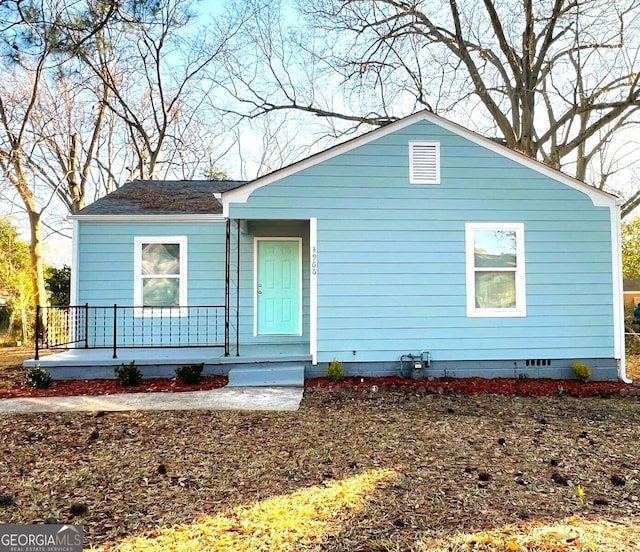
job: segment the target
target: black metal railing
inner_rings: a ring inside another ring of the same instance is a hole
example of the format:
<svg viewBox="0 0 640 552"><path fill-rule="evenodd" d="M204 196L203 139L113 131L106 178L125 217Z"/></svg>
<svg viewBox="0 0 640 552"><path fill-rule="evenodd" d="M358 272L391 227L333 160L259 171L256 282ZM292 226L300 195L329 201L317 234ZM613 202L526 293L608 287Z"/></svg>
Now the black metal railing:
<svg viewBox="0 0 640 552"><path fill-rule="evenodd" d="M142 307L114 305L110 306L94 306L86 305L55 307L37 307L35 335L35 359L38 360L40 351L72 348L97 349L113 349L113 358L117 358L118 349L141 348L221 347L225 349L225 356L229 355L229 317L224 305L171 307Z"/></svg>

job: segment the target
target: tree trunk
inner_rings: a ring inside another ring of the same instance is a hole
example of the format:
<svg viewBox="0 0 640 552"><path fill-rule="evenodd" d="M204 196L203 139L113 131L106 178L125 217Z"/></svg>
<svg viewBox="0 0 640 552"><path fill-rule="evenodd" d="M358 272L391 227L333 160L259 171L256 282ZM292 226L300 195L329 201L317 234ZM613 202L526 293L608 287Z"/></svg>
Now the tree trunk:
<svg viewBox="0 0 640 552"><path fill-rule="evenodd" d="M41 214L34 211L28 211L30 228L30 252L32 268L32 276L35 289L35 304L42 307L47 307L47 299L44 276L44 268L42 254Z"/></svg>
<svg viewBox="0 0 640 552"><path fill-rule="evenodd" d="M24 305L21 308L21 340L24 345L27 342L29 333L28 328L28 318L27 311Z"/></svg>

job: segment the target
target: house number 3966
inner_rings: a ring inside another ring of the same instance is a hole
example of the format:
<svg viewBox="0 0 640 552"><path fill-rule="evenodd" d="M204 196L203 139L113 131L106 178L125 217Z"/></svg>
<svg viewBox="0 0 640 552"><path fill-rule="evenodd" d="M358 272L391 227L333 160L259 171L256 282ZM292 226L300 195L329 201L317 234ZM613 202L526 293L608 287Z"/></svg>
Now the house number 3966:
<svg viewBox="0 0 640 552"><path fill-rule="evenodd" d="M311 261L311 272L313 276L317 275L317 250L316 246L312 246Z"/></svg>

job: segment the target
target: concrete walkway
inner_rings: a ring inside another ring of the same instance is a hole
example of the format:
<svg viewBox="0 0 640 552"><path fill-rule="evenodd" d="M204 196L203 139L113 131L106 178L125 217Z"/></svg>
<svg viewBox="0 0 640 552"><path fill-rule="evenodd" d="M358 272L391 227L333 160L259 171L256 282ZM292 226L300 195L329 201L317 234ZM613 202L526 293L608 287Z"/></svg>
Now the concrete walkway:
<svg viewBox="0 0 640 552"><path fill-rule="evenodd" d="M107 395L0 399L0 413L10 413L88 411L177 410L235 410L258 411L298 411L303 394L303 387L225 387L218 389L204 391L182 392L134 393Z"/></svg>

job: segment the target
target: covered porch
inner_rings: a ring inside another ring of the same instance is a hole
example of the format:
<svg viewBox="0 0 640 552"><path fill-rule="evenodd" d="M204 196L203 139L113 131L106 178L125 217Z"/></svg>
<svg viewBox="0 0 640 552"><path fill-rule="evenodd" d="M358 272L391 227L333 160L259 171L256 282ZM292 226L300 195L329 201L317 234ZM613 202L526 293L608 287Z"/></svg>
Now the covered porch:
<svg viewBox="0 0 640 552"><path fill-rule="evenodd" d="M279 371L288 374L295 370L297 380L303 381L304 374L315 362L310 281L312 258L309 220L226 220L224 227L216 226L207 229L205 242L210 249L200 246L196 235L184 230L183 242L174 247L175 259L181 259L184 265L178 272L186 276L177 287L185 291L180 300L152 302L144 301L127 304L129 290L118 290L109 297L122 297L123 303L106 304L104 287L91 295L82 291L81 282L92 282L93 271L77 281L73 299L88 302L70 306L39 309L36 318L36 338L34 358L24 363L26 367L38 365L49 370L53 378L68 379L114 378L114 367L134 361L145 377L173 377L177 366L204 363L204 375L240 375L247 384L260 384L259 372L267 375L264 381L274 381L269 375ZM146 228L126 235L139 241L152 238L135 238L136 233L159 233ZM287 245L291 258L273 258L272 248L280 255ZM289 271L275 272L274 266L289 267ZM156 235L153 243L161 244L162 236ZM286 310L277 305L289 305ZM187 254L187 240L191 244ZM113 283L121 281L114 276Z"/></svg>
<svg viewBox="0 0 640 552"><path fill-rule="evenodd" d="M311 366L312 359L307 343L279 344L244 345L239 356L234 349L227 357L223 349L211 347L150 348L146 347L119 349L117 358L113 358L112 349L91 349L77 348L41 356L39 360L31 359L24 362L26 368L37 365L48 370L53 379L77 379L114 378L114 368L120 364L133 362L142 372L144 377L174 377L176 367L189 364L204 364L203 375L229 375L231 384L235 381L237 385L265 385L280 377L279 385L288 385L293 380L302 383L305 371Z"/></svg>

